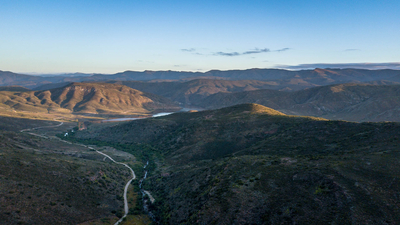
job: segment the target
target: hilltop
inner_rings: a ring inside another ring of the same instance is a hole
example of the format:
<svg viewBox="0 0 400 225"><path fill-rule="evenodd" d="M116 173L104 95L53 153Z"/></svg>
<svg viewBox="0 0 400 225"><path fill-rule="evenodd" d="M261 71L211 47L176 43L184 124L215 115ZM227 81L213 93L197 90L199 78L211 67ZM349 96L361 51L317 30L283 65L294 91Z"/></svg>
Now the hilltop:
<svg viewBox="0 0 400 225"><path fill-rule="evenodd" d="M40 91L28 91L16 93L12 92L0 92L0 104L5 108L10 108L19 111L25 111L47 113L51 113L55 112L62 113L77 113L100 114L122 114L147 113L158 110L176 110L179 108L169 100L165 98L152 94L146 93L121 85L101 83L71 83L67 85L59 88Z"/></svg>
<svg viewBox="0 0 400 225"><path fill-rule="evenodd" d="M329 119L336 119L361 122L364 121L400 121L399 111L400 105L400 85L386 85L354 84L341 84L318 87L308 89L294 92L284 92L272 90L261 90L232 93L218 93L209 96L196 104L197 106L210 109L245 103L258 103L285 113L295 115L312 116L323 117Z"/></svg>
<svg viewBox="0 0 400 225"><path fill-rule="evenodd" d="M398 170L398 141L400 137L400 125L396 123L356 123L341 121L333 121L312 117L289 116L269 108L255 104L243 104L226 108L188 113L177 113L162 117L133 121L95 131L89 129L77 133L68 139L96 144L115 145L135 155L144 155L151 162L152 168L144 186L156 199L155 203L149 206L161 224L199 223L204 224L294 224L345 224L350 223L361 224L367 221L375 224L392 223L400 220L396 194L400 184L397 178Z"/></svg>

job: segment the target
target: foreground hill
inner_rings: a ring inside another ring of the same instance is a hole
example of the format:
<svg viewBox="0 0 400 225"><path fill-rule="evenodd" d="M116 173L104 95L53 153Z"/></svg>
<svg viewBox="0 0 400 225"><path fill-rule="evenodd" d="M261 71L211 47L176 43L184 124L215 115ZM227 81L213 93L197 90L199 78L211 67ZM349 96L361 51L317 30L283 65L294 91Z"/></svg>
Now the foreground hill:
<svg viewBox="0 0 400 225"><path fill-rule="evenodd" d="M32 91L16 93L12 92L0 92L0 103L3 107L7 107L19 111L44 112L84 113L97 114L121 114L146 113L157 110L169 110L178 109L171 101L162 97L151 94L141 92L122 85L99 83L72 83L64 87L41 91Z"/></svg>
<svg viewBox="0 0 400 225"><path fill-rule="evenodd" d="M271 90L261 90L233 93L219 93L209 96L196 105L205 108L217 108L246 103L255 103L264 105L288 114L323 117L329 119L336 119L361 122L364 121L400 121L400 85L381 85L359 84L340 84L338 85L324 86L293 92L283 92Z"/></svg>
<svg viewBox="0 0 400 225"><path fill-rule="evenodd" d="M163 117L132 121L95 132L91 130L77 132L71 139L92 143L115 145L137 155L146 155L150 161L150 174L144 182L145 189L150 191L156 200L149 208L160 224L395 224L400 218L398 191L400 187L399 172L399 154L400 123L356 123L341 121L331 121L317 118L288 116L269 108L254 104L244 104L227 108L191 113L178 113Z"/></svg>
<svg viewBox="0 0 400 225"><path fill-rule="evenodd" d="M76 123L69 123L65 122L59 127L60 122L13 118L0 116L0 224L38 224L42 225L63 224L78 224L89 222L84 224L114 224L122 215L124 206L122 197L125 183L129 178L130 172L123 166L105 161L103 156L80 146L61 142L51 135L76 127ZM133 167L137 161L132 155L109 148L102 148L106 153L112 155L116 160L125 162ZM32 130L22 133L18 130L34 128L35 127L43 127L40 129ZM38 133L38 136L30 135L31 132ZM43 138L39 135L44 135L50 138ZM141 164L136 167L142 168Z"/></svg>

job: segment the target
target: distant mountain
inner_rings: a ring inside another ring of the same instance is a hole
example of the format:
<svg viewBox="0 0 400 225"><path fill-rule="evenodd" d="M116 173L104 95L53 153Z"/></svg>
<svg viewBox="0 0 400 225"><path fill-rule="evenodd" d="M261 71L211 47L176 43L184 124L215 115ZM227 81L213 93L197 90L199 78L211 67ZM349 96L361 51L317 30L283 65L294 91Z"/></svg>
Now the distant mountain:
<svg viewBox="0 0 400 225"><path fill-rule="evenodd" d="M322 86L294 92L284 92L272 90L261 90L233 93L218 93L207 97L195 105L200 107L212 109L245 103L257 103L291 115L317 116L329 119L336 119L361 122L364 121L400 121L400 85L381 85L359 84L337 84L339 85Z"/></svg>
<svg viewBox="0 0 400 225"><path fill-rule="evenodd" d="M34 88L33 90L37 91L46 90L57 88L63 87L68 85L72 83L73 82L62 82L58 83L51 83L42 85Z"/></svg>
<svg viewBox="0 0 400 225"><path fill-rule="evenodd" d="M226 71L212 70L204 73L198 72L166 71L146 71L142 72L130 71L108 75L102 74L95 74L88 76L88 74L76 74L64 76L59 76L45 77L24 75L0 71L0 86L19 85L30 88L34 88L44 84L66 82L96 82L112 80L125 81L139 81L162 80L188 80L199 78L238 80L254 80L271 81L276 82L277 89L295 90L299 90L311 87L341 83L356 82L367 82L384 80L398 82L400 75L400 70L373 70L351 69L321 69L293 71L278 69L250 69L246 70L230 70Z"/></svg>
<svg viewBox="0 0 400 225"><path fill-rule="evenodd" d="M134 121L101 129L96 132L80 131L68 137L75 141L116 146L138 156L142 155L144 163L149 162L147 179L143 180L142 187L150 192L155 199L155 203L145 202L159 224L364 224L366 220L374 224L396 224L400 219L397 196L400 185L398 178L400 123L357 123L342 121L334 121L308 117L288 116L269 108L254 104L243 104L216 110L209 110L191 113L177 113L162 117Z"/></svg>
<svg viewBox="0 0 400 225"><path fill-rule="evenodd" d="M246 91L270 88L276 88L276 82L272 82L252 80L244 80L238 81L207 79L195 79L185 82L154 82L132 81L110 81L110 83L122 84L141 91L156 94L184 104L185 105L189 105L193 102L197 102L210 95L221 92L230 92L228 93Z"/></svg>
<svg viewBox="0 0 400 225"><path fill-rule="evenodd" d="M42 82L43 82L41 77L20 74L14 73L7 71L0 71L0 86L10 86L17 85L27 87L31 87L37 85Z"/></svg>
<svg viewBox="0 0 400 225"><path fill-rule="evenodd" d="M20 86L0 86L0 91L6 91L15 92L19 92L30 91L30 89Z"/></svg>
<svg viewBox="0 0 400 225"><path fill-rule="evenodd" d="M40 75L38 76L45 77L87 77L95 75L96 74L90 73L91 74L85 73L62 73L60 74L46 74Z"/></svg>
<svg viewBox="0 0 400 225"><path fill-rule="evenodd" d="M128 87L114 84L98 83L72 83L68 85L60 88L47 90L16 93L6 92L0 92L0 103L15 110L37 112L53 112L80 113L103 114L120 114L143 113L151 112L157 110L176 110L179 108L169 100L162 97L132 89Z"/></svg>

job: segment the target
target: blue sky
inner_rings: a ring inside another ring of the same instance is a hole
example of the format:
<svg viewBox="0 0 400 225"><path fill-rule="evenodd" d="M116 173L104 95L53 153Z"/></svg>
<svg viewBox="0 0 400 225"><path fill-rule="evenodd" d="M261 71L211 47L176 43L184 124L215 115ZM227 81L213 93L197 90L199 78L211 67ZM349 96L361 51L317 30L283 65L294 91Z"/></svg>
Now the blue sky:
<svg viewBox="0 0 400 225"><path fill-rule="evenodd" d="M387 0L383 1L323 1L265 1L207 1L154 1L105 1L101 0L91 1L46 1L22 0L6 1L0 0L0 70L28 73L61 73L66 72L113 73L128 70L162 70L207 71L213 69L283 68L296 69L319 67L332 67L389 68L400 69L400 1Z"/></svg>

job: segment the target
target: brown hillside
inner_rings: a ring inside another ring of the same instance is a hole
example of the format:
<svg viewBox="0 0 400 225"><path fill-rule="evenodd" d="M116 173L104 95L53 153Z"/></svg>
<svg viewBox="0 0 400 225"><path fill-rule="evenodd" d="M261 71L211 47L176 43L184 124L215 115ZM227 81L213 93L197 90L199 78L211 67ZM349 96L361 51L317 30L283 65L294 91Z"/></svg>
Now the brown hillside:
<svg viewBox="0 0 400 225"><path fill-rule="evenodd" d="M212 95L203 100L198 106L208 108L219 108L244 103L255 103L263 105L288 114L323 117L329 119L338 119L352 121L400 121L399 111L400 105L400 85L381 85L359 84L337 84L339 85L324 86L293 92L283 92L271 90L262 90L234 93L220 93Z"/></svg>
<svg viewBox="0 0 400 225"><path fill-rule="evenodd" d="M264 81L250 80L242 80L238 81L207 79L196 79L185 82L157 82L125 81L111 81L111 83L115 83L125 85L132 88L146 92L153 93L187 105L189 105L201 100L210 95L221 92L234 93L232 92L248 91L269 88L275 89L277 84L276 82L272 81L268 82Z"/></svg>
<svg viewBox="0 0 400 225"><path fill-rule="evenodd" d="M156 110L167 109L178 109L170 100L152 94L148 94L122 85L99 83L72 83L64 87L41 91L34 91L18 93L1 92L0 102L16 110L44 112L60 111L77 113L106 114L117 114L146 113Z"/></svg>

